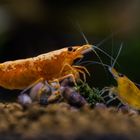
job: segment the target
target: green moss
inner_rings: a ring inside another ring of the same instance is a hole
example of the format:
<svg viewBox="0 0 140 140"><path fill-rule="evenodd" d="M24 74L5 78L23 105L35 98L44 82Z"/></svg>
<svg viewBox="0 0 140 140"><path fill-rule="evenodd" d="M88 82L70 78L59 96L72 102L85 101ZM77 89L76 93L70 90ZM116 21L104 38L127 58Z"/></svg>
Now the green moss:
<svg viewBox="0 0 140 140"><path fill-rule="evenodd" d="M76 88L79 92L86 100L90 105L91 107L95 107L93 106L97 103L103 103L104 101L100 94L100 90L96 88L93 87L92 89L87 83L81 83L77 85Z"/></svg>

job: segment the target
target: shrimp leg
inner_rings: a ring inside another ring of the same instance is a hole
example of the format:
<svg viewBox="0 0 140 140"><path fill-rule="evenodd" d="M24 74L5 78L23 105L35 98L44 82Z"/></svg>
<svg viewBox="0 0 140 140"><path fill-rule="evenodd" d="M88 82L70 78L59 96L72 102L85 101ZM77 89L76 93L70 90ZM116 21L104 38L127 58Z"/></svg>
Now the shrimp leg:
<svg viewBox="0 0 140 140"><path fill-rule="evenodd" d="M40 82L43 82L44 80L44 78L41 78L39 79L32 84L30 85L26 88L19 93L22 94L23 94L34 86Z"/></svg>

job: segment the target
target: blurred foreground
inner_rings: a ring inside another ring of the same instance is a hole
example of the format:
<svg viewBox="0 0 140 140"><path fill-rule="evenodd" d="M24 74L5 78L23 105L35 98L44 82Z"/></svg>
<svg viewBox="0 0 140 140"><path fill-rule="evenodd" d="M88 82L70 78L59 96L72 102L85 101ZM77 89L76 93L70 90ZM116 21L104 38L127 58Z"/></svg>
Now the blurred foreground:
<svg viewBox="0 0 140 140"><path fill-rule="evenodd" d="M26 108L24 108L20 105L16 103L10 103L6 104L0 103L0 121L1 119L0 128L0 138L8 140L15 139L13 140L20 139L35 139L33 140L41 139L39 140L47 139L51 139L55 140L59 139L64 140L74 140L81 139L79 140L93 139L98 140L113 139L115 140L120 139L127 140L140 139L139 131L140 129L140 116L134 113L129 112L125 111L121 111L117 112L116 108L96 108L93 110L89 110L88 108L84 108L78 109L71 106L65 103L54 104L42 107L37 104L33 104Z"/></svg>

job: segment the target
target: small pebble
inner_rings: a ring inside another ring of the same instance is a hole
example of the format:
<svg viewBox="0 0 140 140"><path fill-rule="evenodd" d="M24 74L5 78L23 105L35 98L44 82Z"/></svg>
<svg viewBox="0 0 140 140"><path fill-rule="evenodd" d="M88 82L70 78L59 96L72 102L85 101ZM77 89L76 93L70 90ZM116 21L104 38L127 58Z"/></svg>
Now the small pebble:
<svg viewBox="0 0 140 140"><path fill-rule="evenodd" d="M138 115L138 111L136 110L130 109L129 114L131 116L137 116Z"/></svg>
<svg viewBox="0 0 140 140"><path fill-rule="evenodd" d="M130 107L129 109L129 107L125 105L125 106L120 107L119 110L120 111L125 114L128 114L129 112Z"/></svg>
<svg viewBox="0 0 140 140"><path fill-rule="evenodd" d="M105 104L101 103L96 103L95 106L96 109L106 109L107 107Z"/></svg>
<svg viewBox="0 0 140 140"><path fill-rule="evenodd" d="M54 81L55 82L51 82L50 85L53 89L54 87L54 90L56 90L60 88L60 84L58 82Z"/></svg>
<svg viewBox="0 0 140 140"><path fill-rule="evenodd" d="M39 93L41 89L41 92L46 94L47 95L51 94L51 90L50 86L46 83L45 87L44 84L40 82L41 83L39 83L32 88L29 95L30 95L31 99L34 101L38 101L38 98L37 96ZM42 89L42 87L43 87L43 88Z"/></svg>
<svg viewBox="0 0 140 140"><path fill-rule="evenodd" d="M32 102L32 100L29 95L26 94L22 94L18 96L18 101L21 105L25 106L31 104Z"/></svg>
<svg viewBox="0 0 140 140"><path fill-rule="evenodd" d="M72 88L70 87L65 87L63 93L62 94L65 100L66 99L67 100L69 104L77 107L81 107L85 105L86 104L87 104L86 100L77 92Z"/></svg>
<svg viewBox="0 0 140 140"><path fill-rule="evenodd" d="M73 87L74 85L73 79L71 78L67 78L65 79L61 82L61 86L64 87L68 86Z"/></svg>
<svg viewBox="0 0 140 140"><path fill-rule="evenodd" d="M130 108L130 107L126 105L121 107L120 106L119 111L120 111L125 114L127 114L131 116L138 115L138 111Z"/></svg>

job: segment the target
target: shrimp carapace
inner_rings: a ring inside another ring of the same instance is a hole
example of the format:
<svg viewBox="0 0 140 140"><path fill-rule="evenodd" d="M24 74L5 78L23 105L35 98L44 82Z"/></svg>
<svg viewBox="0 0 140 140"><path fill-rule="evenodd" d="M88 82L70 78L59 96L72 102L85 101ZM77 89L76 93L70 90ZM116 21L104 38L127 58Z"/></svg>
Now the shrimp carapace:
<svg viewBox="0 0 140 140"><path fill-rule="evenodd" d="M81 46L75 46L64 48L47 53L39 55L39 56L31 58L23 59L12 61L5 62L0 64L0 86L1 86L8 89L22 89L26 88L31 85L37 81L42 81L48 80L46 81L51 81L55 79L61 79L67 75L71 74L72 76L73 74L74 79L80 78L79 76L79 72L80 72L85 75L86 68L82 66L78 66L79 68L73 65L74 60L78 58L82 58L84 54L92 50L93 49L92 45L85 45Z"/></svg>

